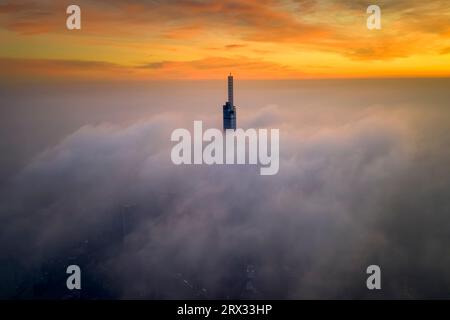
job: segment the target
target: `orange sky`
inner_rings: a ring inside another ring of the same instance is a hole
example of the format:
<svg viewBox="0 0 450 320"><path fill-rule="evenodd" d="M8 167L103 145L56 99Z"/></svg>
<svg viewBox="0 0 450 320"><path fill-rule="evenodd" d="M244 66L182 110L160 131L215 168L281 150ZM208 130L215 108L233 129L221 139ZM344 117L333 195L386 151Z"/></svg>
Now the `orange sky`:
<svg viewBox="0 0 450 320"><path fill-rule="evenodd" d="M242 79L345 78L362 77L450 77L450 0L399 0L373 1L351 0L254 0L188 0L176 1L100 0L54 1L8 0L0 2L0 67L2 80L36 79L40 80L84 79L131 80L154 79L221 79L231 71ZM66 7L70 4L79 4L82 12L82 30L73 31L66 30ZM366 27L366 9L369 4L378 4L382 11L382 29L370 31Z"/></svg>

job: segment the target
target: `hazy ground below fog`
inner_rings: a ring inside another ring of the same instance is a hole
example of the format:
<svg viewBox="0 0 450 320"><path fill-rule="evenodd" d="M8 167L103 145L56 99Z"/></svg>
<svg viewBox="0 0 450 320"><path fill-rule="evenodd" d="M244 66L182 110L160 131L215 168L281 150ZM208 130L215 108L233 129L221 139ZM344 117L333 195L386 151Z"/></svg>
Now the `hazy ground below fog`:
<svg viewBox="0 0 450 320"><path fill-rule="evenodd" d="M124 84L76 84L9 86L0 89L0 236L2 297L35 298L64 296L65 264L75 263L81 266L89 284L82 292L82 298L239 298L248 295L265 298L450 298L450 256L448 252L450 217L450 100L450 79L411 79L404 80L235 81L235 103L238 109L238 127L280 128L280 170L278 175L263 177L251 166L175 167L170 160L170 134L173 129L183 127L192 130L192 120L203 120L205 127L221 127L221 109L226 97L226 81L171 82ZM382 269L382 292L369 292L365 286L365 267L377 263ZM245 290L248 265L255 268L254 290ZM124 217L130 220L125 227L119 222Z"/></svg>

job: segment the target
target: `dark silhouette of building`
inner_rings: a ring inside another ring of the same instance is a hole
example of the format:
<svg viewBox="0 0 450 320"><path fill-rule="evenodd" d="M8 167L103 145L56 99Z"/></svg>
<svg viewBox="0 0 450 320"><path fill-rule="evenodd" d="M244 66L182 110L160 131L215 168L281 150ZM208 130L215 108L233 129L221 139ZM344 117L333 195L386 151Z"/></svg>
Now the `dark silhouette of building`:
<svg viewBox="0 0 450 320"><path fill-rule="evenodd" d="M228 100L224 106L223 107L223 128L224 130L231 129L236 130L236 107L234 106L233 97L233 77L230 72L230 74L228 77Z"/></svg>

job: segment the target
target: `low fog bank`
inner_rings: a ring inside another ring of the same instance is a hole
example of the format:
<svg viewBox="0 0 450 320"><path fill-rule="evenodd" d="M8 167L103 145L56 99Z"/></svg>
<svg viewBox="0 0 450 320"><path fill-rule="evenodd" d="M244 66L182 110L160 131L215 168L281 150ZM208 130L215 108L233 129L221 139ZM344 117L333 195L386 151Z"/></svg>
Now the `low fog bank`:
<svg viewBox="0 0 450 320"><path fill-rule="evenodd" d="M257 166L174 166L170 159L170 134L173 129L182 127L192 130L192 117L178 112L160 112L146 119L123 125L104 123L83 126L34 157L9 182L0 199L0 237L2 298L72 298L65 288L65 267L72 263L80 265L84 284L80 298L269 298L286 299L313 298L448 298L450 286L450 259L448 253L450 214L450 154L449 111L437 102L432 110L397 101L394 106L371 104L359 111L346 110L332 115L321 114L319 122L310 111L293 118L294 110L275 105L268 105L255 112L238 114L241 127L271 127L280 129L280 170L276 176L260 176ZM382 271L382 291L374 292L365 289L366 269L369 264L378 264ZM217 125L217 118L206 117L206 127Z"/></svg>

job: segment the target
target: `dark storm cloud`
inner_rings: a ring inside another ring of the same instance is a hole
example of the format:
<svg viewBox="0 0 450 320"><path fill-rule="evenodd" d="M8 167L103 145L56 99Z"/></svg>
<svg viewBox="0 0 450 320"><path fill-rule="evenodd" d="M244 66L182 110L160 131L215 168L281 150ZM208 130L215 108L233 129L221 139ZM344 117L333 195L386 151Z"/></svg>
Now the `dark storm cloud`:
<svg viewBox="0 0 450 320"><path fill-rule="evenodd" d="M339 125L320 126L305 134L279 107L269 106L247 117L245 126L279 127L281 131L281 157L279 174L271 177L259 176L257 168L250 166L174 166L170 160L170 133L174 128L191 126L190 120L176 114L165 114L124 127L105 124L84 126L35 158L17 176L1 202L1 251L11 264L35 268L51 257L68 255L73 244L101 235L124 210L129 210L136 221L121 243L117 244L118 229L95 254L95 271L106 275L120 297L132 298L241 297L245 267L250 264L256 268L255 284L261 298L365 298L376 297L399 298L446 297L450 283L450 260L447 255L450 175L448 167L448 110L438 120L424 115L423 130L416 131L403 124L417 121L416 108L391 106L369 108L365 114ZM370 264L380 264L383 274L383 292L376 294L365 290L365 268ZM441 136L434 140L430 130Z"/></svg>

